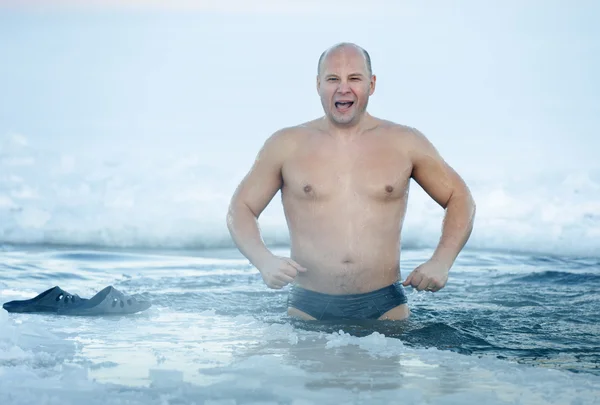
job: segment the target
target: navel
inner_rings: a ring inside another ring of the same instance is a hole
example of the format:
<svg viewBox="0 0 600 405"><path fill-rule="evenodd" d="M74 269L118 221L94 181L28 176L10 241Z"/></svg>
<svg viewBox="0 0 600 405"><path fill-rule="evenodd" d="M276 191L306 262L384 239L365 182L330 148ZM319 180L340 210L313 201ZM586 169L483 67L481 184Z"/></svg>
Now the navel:
<svg viewBox="0 0 600 405"><path fill-rule="evenodd" d="M309 185L305 185L303 189L305 193L310 193L312 191L312 187Z"/></svg>
<svg viewBox="0 0 600 405"><path fill-rule="evenodd" d="M392 186L388 185L385 187L385 191L388 193L392 193L394 189Z"/></svg>

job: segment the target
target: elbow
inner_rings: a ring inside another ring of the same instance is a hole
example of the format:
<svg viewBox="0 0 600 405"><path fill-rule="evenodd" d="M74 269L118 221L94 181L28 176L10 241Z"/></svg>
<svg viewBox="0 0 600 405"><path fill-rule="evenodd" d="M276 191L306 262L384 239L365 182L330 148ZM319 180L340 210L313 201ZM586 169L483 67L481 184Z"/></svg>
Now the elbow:
<svg viewBox="0 0 600 405"><path fill-rule="evenodd" d="M236 223L240 217L246 218L248 215L257 219L258 219L258 215L245 203L246 202L233 200L228 207L225 220L227 227L231 233L236 225Z"/></svg>
<svg viewBox="0 0 600 405"><path fill-rule="evenodd" d="M452 193L443 207L446 209L451 206L454 205L465 207L471 214L474 218L476 211L476 203L474 198L472 194L469 189L465 185L464 189L459 191L457 190Z"/></svg>
<svg viewBox="0 0 600 405"><path fill-rule="evenodd" d="M231 209L229 209L225 217L225 220L227 228L231 233L233 226L233 216L230 210Z"/></svg>
<svg viewBox="0 0 600 405"><path fill-rule="evenodd" d="M236 215L237 207L236 209L237 204L234 198L229 203L225 217L225 219L226 225L229 231L232 232L234 225Z"/></svg>
<svg viewBox="0 0 600 405"><path fill-rule="evenodd" d="M474 218L476 213L477 207L475 200L472 194L468 188L467 188L466 192L468 204L471 212L471 217Z"/></svg>

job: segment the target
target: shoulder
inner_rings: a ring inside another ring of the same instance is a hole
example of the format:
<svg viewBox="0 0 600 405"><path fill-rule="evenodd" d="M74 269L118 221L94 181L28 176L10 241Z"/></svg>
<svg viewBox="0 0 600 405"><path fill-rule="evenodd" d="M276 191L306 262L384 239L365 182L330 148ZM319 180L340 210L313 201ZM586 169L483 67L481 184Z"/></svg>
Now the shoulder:
<svg viewBox="0 0 600 405"><path fill-rule="evenodd" d="M287 148L295 146L302 139L304 135L311 130L302 124L301 125L286 127L279 129L270 135L264 142L265 146L282 148Z"/></svg>
<svg viewBox="0 0 600 405"><path fill-rule="evenodd" d="M277 158L280 160L284 160L294 152L305 138L307 134L311 132L311 129L304 124L286 127L277 130L266 138L260 151L260 155Z"/></svg>
<svg viewBox="0 0 600 405"><path fill-rule="evenodd" d="M403 124L396 123L391 121L383 120L379 120L379 126L383 129L390 133L393 137L402 142L416 142L421 141L426 139L422 132L415 128L411 126Z"/></svg>
<svg viewBox="0 0 600 405"><path fill-rule="evenodd" d="M433 146L427 137L419 130L414 127L408 125L396 123L388 120L378 119L376 121L377 129L389 136L393 143L399 148L404 151L409 152L409 151L416 152L432 148Z"/></svg>
<svg viewBox="0 0 600 405"><path fill-rule="evenodd" d="M414 155L418 155L424 153L437 153L435 147L427 136L417 128L407 125L393 123L389 123L390 131L392 133L395 140L402 149Z"/></svg>
<svg viewBox="0 0 600 405"><path fill-rule="evenodd" d="M266 141L266 143L275 144L282 146L284 145L288 147L298 145L308 137L318 132L322 132L322 124L319 119L317 119L295 125L282 128L273 133Z"/></svg>

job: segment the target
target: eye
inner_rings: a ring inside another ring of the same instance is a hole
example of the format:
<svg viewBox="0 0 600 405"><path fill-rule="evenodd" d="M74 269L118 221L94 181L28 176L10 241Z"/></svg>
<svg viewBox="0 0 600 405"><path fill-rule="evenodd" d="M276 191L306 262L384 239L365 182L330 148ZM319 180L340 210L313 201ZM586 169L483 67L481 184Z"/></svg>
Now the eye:
<svg viewBox="0 0 600 405"><path fill-rule="evenodd" d="M337 78L329 78L328 81L337 81Z"/></svg>
<svg viewBox="0 0 600 405"><path fill-rule="evenodd" d="M354 77L349 79L352 81L360 81L360 78L358 77Z"/></svg>

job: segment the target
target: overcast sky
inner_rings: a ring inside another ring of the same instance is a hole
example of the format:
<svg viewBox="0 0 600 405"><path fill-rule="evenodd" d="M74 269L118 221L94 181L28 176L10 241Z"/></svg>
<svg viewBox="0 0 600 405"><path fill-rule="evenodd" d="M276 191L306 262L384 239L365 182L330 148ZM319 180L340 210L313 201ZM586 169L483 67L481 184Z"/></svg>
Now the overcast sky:
<svg viewBox="0 0 600 405"><path fill-rule="evenodd" d="M370 51L379 85L369 107L372 114L422 129L457 167L475 174L484 164L489 173L498 172L508 164L533 170L554 165L577 171L600 166L596 155L600 147L600 26L600 1L430 1L222 1L3 1L0 5L0 134L17 132L41 144L50 139L66 148L128 140L141 148L190 147L206 149L205 159L218 163L225 153L246 165L262 141L276 129L308 120L323 113L314 87L317 57L326 47L340 41L353 41Z"/></svg>

